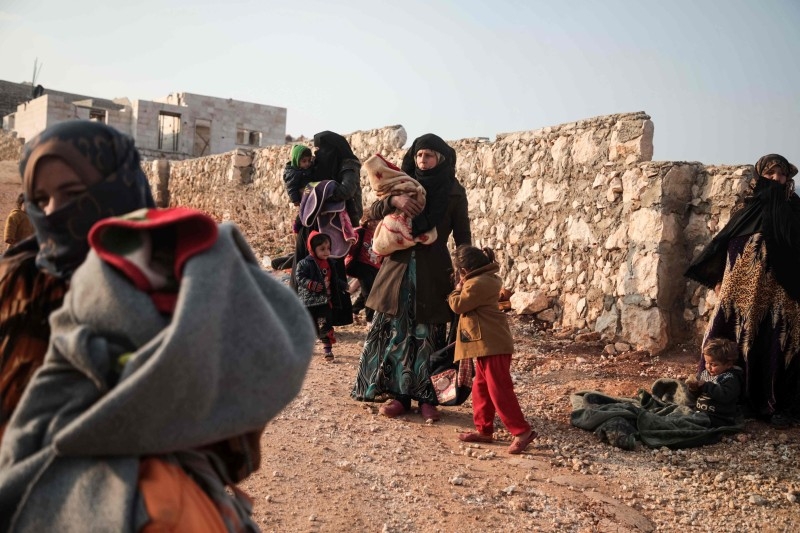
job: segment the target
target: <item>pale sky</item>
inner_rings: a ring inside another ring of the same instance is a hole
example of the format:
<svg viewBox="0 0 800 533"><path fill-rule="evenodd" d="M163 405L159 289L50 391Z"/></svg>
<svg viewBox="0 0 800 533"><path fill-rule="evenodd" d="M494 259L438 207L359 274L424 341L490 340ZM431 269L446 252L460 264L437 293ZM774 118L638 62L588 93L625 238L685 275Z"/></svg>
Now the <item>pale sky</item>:
<svg viewBox="0 0 800 533"><path fill-rule="evenodd" d="M763 153L778 152L800 166L800 0L526 0L334 1L138 0L134 2L74 0L0 0L0 79L17 82L30 81L35 58L44 65L36 82L53 89L104 98L159 99L173 92L187 92L287 107L287 133L296 136L328 129L344 133L396 124L404 124L410 139L430 131L450 140L534 129L595 116L645 110L655 122L654 159L729 164L754 163Z"/></svg>

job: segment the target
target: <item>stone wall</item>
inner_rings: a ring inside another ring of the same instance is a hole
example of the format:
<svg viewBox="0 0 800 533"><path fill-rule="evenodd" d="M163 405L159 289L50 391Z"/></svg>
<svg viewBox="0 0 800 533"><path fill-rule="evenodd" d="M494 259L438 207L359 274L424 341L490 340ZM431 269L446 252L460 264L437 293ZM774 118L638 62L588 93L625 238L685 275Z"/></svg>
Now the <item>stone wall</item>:
<svg viewBox="0 0 800 533"><path fill-rule="evenodd" d="M746 167L704 167L701 163L652 162L653 124L644 112L598 117L533 131L499 135L493 143L483 139L464 139L450 142L458 154L457 175L468 191L474 244L495 249L506 287L540 304L536 316L560 328L599 332L604 338L627 340L639 348L658 352L701 331L713 296L681 276L692 256L728 218L732 201L716 201L740 189L749 171ZM287 145L252 151L239 150L225 154L177 162L153 162L147 170L162 205L188 205L207 211L219 220L235 220L260 256L275 256L289 253L293 247L291 223L295 212L285 193L281 175L291 147ZM377 152L399 163L408 139L401 125L356 133L347 136L356 155L363 160ZM365 205L374 200L366 176L362 175Z"/></svg>
<svg viewBox="0 0 800 533"><path fill-rule="evenodd" d="M698 174L692 185L692 192L683 233L687 251L686 257L695 258L716 233L729 221L733 207L744 195L753 176L753 165L742 165L740 166L707 166ZM710 313L717 302L714 292L691 280L687 285L683 295L683 322L687 327L687 334L694 338L701 338L708 322Z"/></svg>

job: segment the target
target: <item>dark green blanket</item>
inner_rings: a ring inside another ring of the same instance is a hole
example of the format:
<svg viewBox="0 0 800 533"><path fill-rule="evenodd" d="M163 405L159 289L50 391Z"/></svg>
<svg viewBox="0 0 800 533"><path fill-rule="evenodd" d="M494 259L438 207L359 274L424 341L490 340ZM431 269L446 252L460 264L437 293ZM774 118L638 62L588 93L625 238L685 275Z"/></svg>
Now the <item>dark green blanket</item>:
<svg viewBox="0 0 800 533"><path fill-rule="evenodd" d="M594 391L580 391L572 394L570 398L573 408L570 419L572 425L594 432L602 441L627 450L633 449L637 440L652 448L666 447L674 449L694 447L718 442L722 435L736 433L744 430L742 421L730 426L715 426L706 413L693 409L694 399L681 382L670 379L660 379L654 383L651 392L640 390L636 398L618 398Z"/></svg>

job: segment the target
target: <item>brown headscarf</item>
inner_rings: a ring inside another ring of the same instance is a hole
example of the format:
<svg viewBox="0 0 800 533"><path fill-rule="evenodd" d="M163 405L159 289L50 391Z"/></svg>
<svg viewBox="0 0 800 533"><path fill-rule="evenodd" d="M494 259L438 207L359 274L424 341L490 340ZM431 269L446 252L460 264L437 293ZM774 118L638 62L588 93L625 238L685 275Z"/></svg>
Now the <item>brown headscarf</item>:
<svg viewBox="0 0 800 533"><path fill-rule="evenodd" d="M148 182L140 165L139 155L131 138L102 123L80 120L72 120L51 126L28 143L19 167L27 200L27 212L35 228L39 247L36 263L37 267L57 277L69 278L74 270L84 261L89 249L87 238L89 230L97 221L110 216L117 216L145 207L155 207ZM49 156L59 158L72 168L87 186L87 192L47 216L33 201L34 177L38 163Z"/></svg>

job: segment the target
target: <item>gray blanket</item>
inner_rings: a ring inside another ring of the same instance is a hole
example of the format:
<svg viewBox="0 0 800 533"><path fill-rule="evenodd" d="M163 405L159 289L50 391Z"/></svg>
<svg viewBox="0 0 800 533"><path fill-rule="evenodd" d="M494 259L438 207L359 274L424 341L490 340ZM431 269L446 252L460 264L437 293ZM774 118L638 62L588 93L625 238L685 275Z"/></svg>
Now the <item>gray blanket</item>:
<svg viewBox="0 0 800 533"><path fill-rule="evenodd" d="M169 454L259 430L299 392L316 338L308 313L291 290L260 270L250 248L234 225L223 224L215 246L187 261L174 315L166 318L157 311L149 297L92 252L73 277L62 308L51 317L52 335L45 363L32 380L7 429L0 448L0 531L136 531L146 519L137 489L139 456ZM119 374L114 367L122 354L133 353Z"/></svg>
<svg viewBox="0 0 800 533"><path fill-rule="evenodd" d="M716 442L725 434L737 433L743 430L743 423L727 426L715 426L707 414L693 408L696 399L685 387L683 383L673 379L662 378L656 381L650 392L640 390L637 398L622 398L610 396L594 391L582 391L572 394L570 398L573 409L570 419L571 425L592 431L603 441L620 448L630 450L634 448L637 440L649 447L656 448L664 446L675 449L699 446Z"/></svg>

